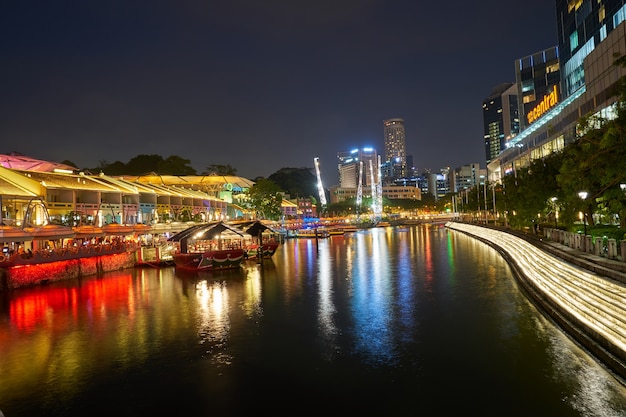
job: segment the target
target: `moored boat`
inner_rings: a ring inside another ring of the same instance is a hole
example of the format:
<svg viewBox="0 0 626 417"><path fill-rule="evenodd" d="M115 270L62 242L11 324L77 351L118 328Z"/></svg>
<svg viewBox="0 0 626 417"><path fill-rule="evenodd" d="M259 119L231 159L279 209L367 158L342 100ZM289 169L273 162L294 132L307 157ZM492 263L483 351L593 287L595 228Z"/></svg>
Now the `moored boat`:
<svg viewBox="0 0 626 417"><path fill-rule="evenodd" d="M297 230L296 235L297 238L327 238L329 237L329 233L327 229L317 227L319 228L301 229Z"/></svg>
<svg viewBox="0 0 626 417"><path fill-rule="evenodd" d="M249 234L236 227L228 225L223 222L212 222L192 226L176 234L168 239L174 246L173 260L176 268L187 270L206 270L229 269L240 267L245 257L245 247L252 238Z"/></svg>
<svg viewBox="0 0 626 417"><path fill-rule="evenodd" d="M260 221L255 221L253 222L249 222L239 225L242 230L251 236L251 242L244 247L245 251L245 258L271 258L279 247L281 242L281 233L278 231Z"/></svg>
<svg viewBox="0 0 626 417"><path fill-rule="evenodd" d="M328 232L329 236L343 236L345 233L343 226L331 226L326 229Z"/></svg>

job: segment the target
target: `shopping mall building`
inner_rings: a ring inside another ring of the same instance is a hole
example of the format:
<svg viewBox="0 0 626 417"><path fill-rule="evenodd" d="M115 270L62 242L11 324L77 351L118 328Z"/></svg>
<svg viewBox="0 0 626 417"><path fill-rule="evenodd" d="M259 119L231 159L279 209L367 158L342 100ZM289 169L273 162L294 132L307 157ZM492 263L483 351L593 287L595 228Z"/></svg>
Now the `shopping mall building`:
<svg viewBox="0 0 626 417"><path fill-rule="evenodd" d="M556 0L559 45L554 49L558 55L558 67L546 57L546 50L516 61L516 80L519 104L520 133L506 139L504 149L493 159L489 161L487 167L489 182L493 184L499 182L504 175L513 174L518 169L529 166L533 160L544 158L553 152L562 150L567 144L573 142L580 134L579 124L582 117L596 115L609 119L615 117L614 106L619 98L616 94L619 81L626 73L626 68L614 65L615 57L626 55L626 7L623 0L582 1L578 0ZM548 80L552 71L559 71L558 82L543 86L540 96L534 86L538 80Z"/></svg>

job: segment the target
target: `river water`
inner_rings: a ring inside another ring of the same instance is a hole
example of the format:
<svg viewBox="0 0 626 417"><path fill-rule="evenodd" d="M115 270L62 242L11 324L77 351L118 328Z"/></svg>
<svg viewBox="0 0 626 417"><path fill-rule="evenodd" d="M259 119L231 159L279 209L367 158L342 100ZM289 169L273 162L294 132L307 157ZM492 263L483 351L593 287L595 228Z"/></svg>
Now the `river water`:
<svg viewBox="0 0 626 417"><path fill-rule="evenodd" d="M527 298L504 261L494 249L461 233L437 225L377 228L319 240L287 240L272 259L259 264L249 259L240 270L184 274L172 267L145 267L5 293L0 297L0 409L6 417L56 416L236 416L254 413L267 415L460 416L626 416L626 388L543 316Z"/></svg>

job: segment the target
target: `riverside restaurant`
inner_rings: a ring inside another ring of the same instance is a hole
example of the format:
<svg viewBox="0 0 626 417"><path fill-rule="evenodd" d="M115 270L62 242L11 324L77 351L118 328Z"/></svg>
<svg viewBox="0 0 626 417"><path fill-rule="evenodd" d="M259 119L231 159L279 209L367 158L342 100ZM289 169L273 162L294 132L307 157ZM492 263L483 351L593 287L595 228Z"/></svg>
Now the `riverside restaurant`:
<svg viewBox="0 0 626 417"><path fill-rule="evenodd" d="M131 267L140 264L172 262L167 238L195 224L238 219L251 219L250 215L234 202L238 194L245 193L254 183L244 178L233 176L168 176L155 174L140 176L111 176L101 173L94 175L66 165L38 160L20 155L0 155L0 291L19 287Z"/></svg>

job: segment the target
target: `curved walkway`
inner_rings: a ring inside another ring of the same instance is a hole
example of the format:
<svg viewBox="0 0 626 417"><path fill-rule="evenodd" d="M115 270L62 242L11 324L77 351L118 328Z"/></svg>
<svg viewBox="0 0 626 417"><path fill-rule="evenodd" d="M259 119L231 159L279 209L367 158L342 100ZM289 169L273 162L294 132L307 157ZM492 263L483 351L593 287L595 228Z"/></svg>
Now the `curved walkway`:
<svg viewBox="0 0 626 417"><path fill-rule="evenodd" d="M610 368L622 381L626 380L626 285L618 280L592 272L593 264L586 269L565 260L567 252L562 251L562 256L558 256L560 248L555 245L548 245L537 239L521 237L515 234L500 230L471 224L451 222L445 225L450 229L460 231L486 242L495 248L507 259L522 285L547 313L575 339Z"/></svg>

